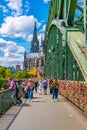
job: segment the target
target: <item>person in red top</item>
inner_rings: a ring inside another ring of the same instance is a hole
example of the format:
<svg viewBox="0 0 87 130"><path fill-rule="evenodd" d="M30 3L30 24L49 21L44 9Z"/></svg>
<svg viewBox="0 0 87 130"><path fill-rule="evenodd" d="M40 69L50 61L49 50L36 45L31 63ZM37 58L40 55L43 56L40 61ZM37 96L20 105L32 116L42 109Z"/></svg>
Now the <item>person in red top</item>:
<svg viewBox="0 0 87 130"><path fill-rule="evenodd" d="M31 101L33 97L33 90L34 84L33 86L32 80L28 80L27 84L28 90L27 88L28 92L28 100Z"/></svg>

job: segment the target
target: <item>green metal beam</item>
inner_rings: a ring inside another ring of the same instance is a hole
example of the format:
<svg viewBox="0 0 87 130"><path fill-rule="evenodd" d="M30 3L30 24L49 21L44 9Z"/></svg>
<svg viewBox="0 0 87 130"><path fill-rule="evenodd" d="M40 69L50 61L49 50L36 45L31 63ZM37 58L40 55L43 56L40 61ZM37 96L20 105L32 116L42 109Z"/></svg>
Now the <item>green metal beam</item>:
<svg viewBox="0 0 87 130"><path fill-rule="evenodd" d="M59 41L58 39L59 45L59 79L63 79L63 66L62 65L63 61L62 48L62 35L60 31L58 32L59 34L58 33Z"/></svg>
<svg viewBox="0 0 87 130"><path fill-rule="evenodd" d="M71 51L67 45L66 52L66 62L67 60L66 65L66 77L68 80L72 80L73 78L73 56L71 52Z"/></svg>
<svg viewBox="0 0 87 130"><path fill-rule="evenodd" d="M58 12L59 10L58 6L59 4L59 0L55 0L55 8L54 6L55 10L55 18L58 17Z"/></svg>
<svg viewBox="0 0 87 130"><path fill-rule="evenodd" d="M86 47L87 45L87 0L84 0L84 36L85 38L84 39Z"/></svg>
<svg viewBox="0 0 87 130"><path fill-rule="evenodd" d="M59 16L58 14L59 19L62 19L64 14L63 15L64 7L64 0L60 0L59 3Z"/></svg>
<svg viewBox="0 0 87 130"><path fill-rule="evenodd" d="M57 53L58 55L57 50L58 52L57 47L57 29L55 25L54 27L54 33L55 45L55 78L57 78L58 72L58 56Z"/></svg>
<svg viewBox="0 0 87 130"><path fill-rule="evenodd" d="M66 19L67 17L68 11L69 1L71 0L65 0L65 7Z"/></svg>
<svg viewBox="0 0 87 130"><path fill-rule="evenodd" d="M77 4L77 0L69 0L68 12L67 17L67 22L69 26L72 26L72 23L75 15L75 11Z"/></svg>

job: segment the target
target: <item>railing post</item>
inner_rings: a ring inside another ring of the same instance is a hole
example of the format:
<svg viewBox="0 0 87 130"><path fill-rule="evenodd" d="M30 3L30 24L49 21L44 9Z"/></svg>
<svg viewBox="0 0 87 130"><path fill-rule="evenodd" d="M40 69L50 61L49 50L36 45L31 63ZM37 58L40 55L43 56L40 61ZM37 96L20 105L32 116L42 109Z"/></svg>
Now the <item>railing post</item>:
<svg viewBox="0 0 87 130"><path fill-rule="evenodd" d="M2 93L0 93L0 115L1 117L2 109Z"/></svg>
<svg viewBox="0 0 87 130"><path fill-rule="evenodd" d="M87 0L84 0L84 34L85 40L84 38L85 46L87 46Z"/></svg>

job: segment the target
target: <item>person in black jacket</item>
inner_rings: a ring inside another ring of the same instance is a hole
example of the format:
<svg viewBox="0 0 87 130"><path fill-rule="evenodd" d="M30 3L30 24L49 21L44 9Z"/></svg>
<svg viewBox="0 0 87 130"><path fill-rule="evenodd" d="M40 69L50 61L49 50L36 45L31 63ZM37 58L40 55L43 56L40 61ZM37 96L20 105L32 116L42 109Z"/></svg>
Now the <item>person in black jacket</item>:
<svg viewBox="0 0 87 130"><path fill-rule="evenodd" d="M15 82L16 86L16 95L17 103L18 105L22 103L22 101L19 97L19 89L16 83Z"/></svg>

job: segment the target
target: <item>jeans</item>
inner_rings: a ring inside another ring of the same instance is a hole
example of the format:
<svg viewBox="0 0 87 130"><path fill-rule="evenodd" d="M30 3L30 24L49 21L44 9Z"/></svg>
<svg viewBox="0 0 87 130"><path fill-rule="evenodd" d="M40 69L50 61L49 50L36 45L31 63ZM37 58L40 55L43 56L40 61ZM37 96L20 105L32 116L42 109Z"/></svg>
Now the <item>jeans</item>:
<svg viewBox="0 0 87 130"><path fill-rule="evenodd" d="M52 88L52 100L59 98L58 97L58 89L56 88Z"/></svg>
<svg viewBox="0 0 87 130"><path fill-rule="evenodd" d="M22 103L22 101L19 97L19 89L16 90L16 95L17 103Z"/></svg>
<svg viewBox="0 0 87 130"><path fill-rule="evenodd" d="M30 99L30 101L33 97L33 91L34 90L30 89L28 91L28 99Z"/></svg>
<svg viewBox="0 0 87 130"><path fill-rule="evenodd" d="M16 90L12 90L12 95L13 103L16 104L17 103L16 94Z"/></svg>

